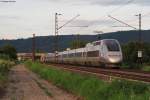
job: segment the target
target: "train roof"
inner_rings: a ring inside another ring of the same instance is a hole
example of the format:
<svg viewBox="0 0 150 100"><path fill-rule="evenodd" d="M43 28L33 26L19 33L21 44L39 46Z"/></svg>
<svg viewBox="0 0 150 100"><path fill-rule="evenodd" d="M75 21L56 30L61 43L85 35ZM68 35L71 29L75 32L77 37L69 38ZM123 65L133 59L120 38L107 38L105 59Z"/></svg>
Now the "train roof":
<svg viewBox="0 0 150 100"><path fill-rule="evenodd" d="M118 41L115 39L104 39L96 41L95 41L85 44L87 45L83 48L79 48L70 50L64 51L57 53L61 55L61 54L65 54L79 52L84 52L86 47L89 47L94 45L94 43L101 42L102 41L113 40ZM54 54L54 53L53 52L53 54Z"/></svg>
<svg viewBox="0 0 150 100"><path fill-rule="evenodd" d="M106 40L113 40L118 41L115 39L101 39L103 40L94 41L91 43L100 42Z"/></svg>
<svg viewBox="0 0 150 100"><path fill-rule="evenodd" d="M76 49L76 52L84 52L85 50L85 48L80 48Z"/></svg>

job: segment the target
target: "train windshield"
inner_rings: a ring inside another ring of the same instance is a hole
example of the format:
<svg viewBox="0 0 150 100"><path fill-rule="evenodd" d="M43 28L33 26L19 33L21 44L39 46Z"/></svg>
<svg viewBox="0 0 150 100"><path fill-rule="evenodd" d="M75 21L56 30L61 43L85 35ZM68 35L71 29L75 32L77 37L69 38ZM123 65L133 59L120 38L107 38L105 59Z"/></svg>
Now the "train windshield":
<svg viewBox="0 0 150 100"><path fill-rule="evenodd" d="M108 49L108 51L120 51L118 43L114 40L106 40L105 43Z"/></svg>

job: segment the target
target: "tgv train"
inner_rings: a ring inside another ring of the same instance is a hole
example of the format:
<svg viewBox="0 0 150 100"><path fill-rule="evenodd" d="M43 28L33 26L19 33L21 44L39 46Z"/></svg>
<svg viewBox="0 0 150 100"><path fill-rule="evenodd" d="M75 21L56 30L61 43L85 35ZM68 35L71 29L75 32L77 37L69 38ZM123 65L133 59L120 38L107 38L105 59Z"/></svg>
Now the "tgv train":
<svg viewBox="0 0 150 100"><path fill-rule="evenodd" d="M100 66L104 67L106 65L113 67L112 65L119 64L121 63L123 59L121 47L118 41L114 39L102 39L104 40L95 41L91 43L85 44L87 45L83 48L73 49L71 50L69 49L65 51L59 52L57 54L53 53L50 53L46 55L41 57L41 61L44 62L60 63L69 64L83 65L92 66Z"/></svg>

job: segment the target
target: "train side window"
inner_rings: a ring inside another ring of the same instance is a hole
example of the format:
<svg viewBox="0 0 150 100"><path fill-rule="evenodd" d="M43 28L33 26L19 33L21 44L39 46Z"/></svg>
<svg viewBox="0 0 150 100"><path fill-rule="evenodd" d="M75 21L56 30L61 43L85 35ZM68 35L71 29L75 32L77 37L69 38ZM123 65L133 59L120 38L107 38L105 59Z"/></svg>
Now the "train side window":
<svg viewBox="0 0 150 100"><path fill-rule="evenodd" d="M71 52L70 57L73 57L75 55L72 53Z"/></svg>
<svg viewBox="0 0 150 100"><path fill-rule="evenodd" d="M87 57L98 57L99 55L99 51L88 51L87 53Z"/></svg>
<svg viewBox="0 0 150 100"><path fill-rule="evenodd" d="M86 52L83 52L83 57L86 57Z"/></svg>
<svg viewBox="0 0 150 100"><path fill-rule="evenodd" d="M68 53L68 57L74 57L74 53L70 53L69 55Z"/></svg>
<svg viewBox="0 0 150 100"><path fill-rule="evenodd" d="M93 44L94 46L102 44L101 43L101 41L97 41L99 42L96 42Z"/></svg>
<svg viewBox="0 0 150 100"><path fill-rule="evenodd" d="M100 45L101 44L100 40L99 42L96 42L96 45Z"/></svg>
<svg viewBox="0 0 150 100"><path fill-rule="evenodd" d="M82 56L82 52L78 52L77 54L76 52L76 57L81 57Z"/></svg>
<svg viewBox="0 0 150 100"><path fill-rule="evenodd" d="M67 57L67 54L63 54L62 57L65 58Z"/></svg>

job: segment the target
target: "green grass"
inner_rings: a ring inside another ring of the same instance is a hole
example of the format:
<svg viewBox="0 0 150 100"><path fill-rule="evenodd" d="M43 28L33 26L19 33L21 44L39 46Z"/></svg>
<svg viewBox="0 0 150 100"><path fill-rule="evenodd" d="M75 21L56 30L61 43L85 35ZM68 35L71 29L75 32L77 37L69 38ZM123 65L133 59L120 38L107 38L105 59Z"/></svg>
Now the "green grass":
<svg viewBox="0 0 150 100"><path fill-rule="evenodd" d="M149 66L147 65L143 67L142 70L145 71L150 71L150 64Z"/></svg>
<svg viewBox="0 0 150 100"><path fill-rule="evenodd" d="M43 78L49 81L50 81L57 86L62 88L78 96L80 96L84 98L86 100L149 100L150 98L150 84L142 83L138 82L134 82L123 80L115 80L110 83L102 81L94 76L88 75L82 75L75 73L70 72L57 69L50 67L50 68L45 65L43 65L37 62L35 63L29 62L25 62L26 66L31 70L39 75Z"/></svg>

